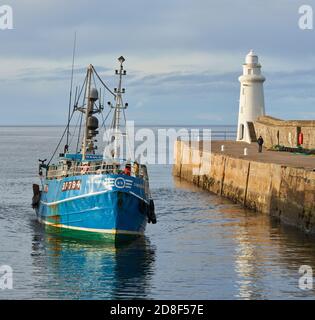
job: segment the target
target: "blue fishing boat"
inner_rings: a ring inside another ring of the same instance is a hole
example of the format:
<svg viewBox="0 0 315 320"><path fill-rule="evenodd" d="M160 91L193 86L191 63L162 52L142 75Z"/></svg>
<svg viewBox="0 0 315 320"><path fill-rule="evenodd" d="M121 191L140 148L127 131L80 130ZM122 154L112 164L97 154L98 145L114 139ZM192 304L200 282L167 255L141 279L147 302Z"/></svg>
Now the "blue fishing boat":
<svg viewBox="0 0 315 320"><path fill-rule="evenodd" d="M64 132L53 155L48 163L44 160L39 160L39 175L41 183L33 185L33 194L32 205L40 222L62 235L86 239L99 239L118 238L143 235L147 223L156 223L153 200L150 193L148 173L145 165L134 160L120 158L120 140L127 135L121 132L121 113L125 116L125 110L129 104L123 104L122 96L125 90L122 86L122 77L127 74L123 67L124 57L119 57L120 68L115 72L119 79L118 87L113 91L106 85L97 72L93 65L89 65L83 85L76 93L72 113L69 102L69 111L68 122ZM103 87L114 96L115 103L108 102L108 115L114 110L110 128L111 136L110 151L102 154L97 154L97 142L95 138L99 133L99 122L96 115L102 114L105 108L98 91L95 87L95 78L99 80ZM71 146L69 142L70 126L73 116L78 111L81 116L76 150L71 152ZM66 136L66 143L55 164L51 164L55 154ZM83 98L80 104L81 94Z"/></svg>

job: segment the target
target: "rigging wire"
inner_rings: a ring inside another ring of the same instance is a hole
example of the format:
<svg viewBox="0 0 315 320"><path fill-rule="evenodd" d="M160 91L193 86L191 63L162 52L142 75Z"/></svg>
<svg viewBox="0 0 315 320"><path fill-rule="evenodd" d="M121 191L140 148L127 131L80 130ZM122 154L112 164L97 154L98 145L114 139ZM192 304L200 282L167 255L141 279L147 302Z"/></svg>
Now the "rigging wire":
<svg viewBox="0 0 315 320"><path fill-rule="evenodd" d="M51 162L55 155L64 137L67 132L67 144L68 146L70 132L69 128L74 112L77 111L78 104L84 88L86 93L87 85L88 74L86 74L85 79L81 88L81 90L79 86L79 93L75 98L76 100L73 106L72 114L70 114L72 98L73 77L74 65L75 52L76 44L76 33L75 38L74 45L72 65L71 84L69 104L68 122L60 139L47 165L48 166ZM106 84L105 84L96 71L92 64L92 69L103 86L116 98L116 94L112 92ZM76 149L76 152L78 152L79 139L80 139L82 123L83 113L81 113L80 121L80 125ZM102 125L105 129L105 122L109 116L112 110L111 108L103 121ZM83 99L83 107L85 102L85 93ZM94 82L96 86L95 78L93 73ZM102 117L103 119L103 113L101 113ZM114 118L112 124L112 126L114 122ZM73 139L72 136L71 143Z"/></svg>
<svg viewBox="0 0 315 320"><path fill-rule="evenodd" d="M79 93L78 98L76 102L76 106L78 104L82 93L84 88L85 88L87 81L87 75L85 75L85 78L83 84ZM84 102L83 103L84 105Z"/></svg>
<svg viewBox="0 0 315 320"><path fill-rule="evenodd" d="M99 80L108 91L115 97L116 97L116 94L105 84L96 71L93 65L92 64L92 68L96 75Z"/></svg>
<svg viewBox="0 0 315 320"><path fill-rule="evenodd" d="M129 158L132 160L134 160L131 152L131 144L129 139L129 135L127 129L127 122L124 108L123 110L123 114L125 122L126 138L128 146L129 154Z"/></svg>
<svg viewBox="0 0 315 320"><path fill-rule="evenodd" d="M81 129L82 125L83 113L81 113L80 116L80 125L78 135L76 149L76 153L78 153L78 149L80 137L81 135Z"/></svg>
<svg viewBox="0 0 315 320"><path fill-rule="evenodd" d="M86 73L85 79L82 86L77 99L76 106L79 102L80 98L83 91L84 88L86 93L87 80L87 76L88 77ZM83 106L84 104L85 94L84 93L83 102Z"/></svg>
<svg viewBox="0 0 315 320"><path fill-rule="evenodd" d="M81 89L77 98L77 100L74 105L73 108L72 112L69 118L68 117L68 122L66 127L58 143L56 148L53 153L53 154L50 159L47 165L48 166L51 162L55 155L66 133L67 132L68 132L71 120L75 111L76 111L76 107L79 102L80 97L82 93L85 83L87 83L87 74L86 76L83 85ZM81 127L80 130L81 132Z"/></svg>
<svg viewBox="0 0 315 320"><path fill-rule="evenodd" d="M102 119L102 123L101 128L104 128L105 130L104 135L105 133L108 140L109 138L106 131L105 123L112 111L112 107L107 114L104 120L103 112L102 114L101 112Z"/></svg>
<svg viewBox="0 0 315 320"><path fill-rule="evenodd" d="M69 148L71 145L76 132L76 130L78 126L80 119L80 117L78 117L74 130L72 134L70 135L72 136L69 143Z"/></svg>
<svg viewBox="0 0 315 320"><path fill-rule="evenodd" d="M103 113L101 113L103 122L102 123L101 128L104 127L105 129L105 123L107 119L112 111L112 109L111 107L105 118L104 120Z"/></svg>
<svg viewBox="0 0 315 320"><path fill-rule="evenodd" d="M72 93L73 87L74 69L75 58L76 44L76 33L75 31L74 38L73 50L72 61L72 69L71 73L70 90L69 98L68 115L68 121L69 121L71 109L72 101ZM67 136L66 143L68 146L70 132L69 131L69 125L67 131Z"/></svg>
<svg viewBox="0 0 315 320"><path fill-rule="evenodd" d="M69 128L70 123L74 113L74 110L73 110L69 119L67 125L57 146L47 165L48 166L52 160L56 153L66 133Z"/></svg>

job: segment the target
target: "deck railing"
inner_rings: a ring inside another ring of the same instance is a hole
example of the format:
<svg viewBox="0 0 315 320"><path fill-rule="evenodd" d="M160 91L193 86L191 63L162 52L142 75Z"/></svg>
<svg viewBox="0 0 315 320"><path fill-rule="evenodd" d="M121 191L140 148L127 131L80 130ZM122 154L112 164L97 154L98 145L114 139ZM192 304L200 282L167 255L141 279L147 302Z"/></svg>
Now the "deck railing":
<svg viewBox="0 0 315 320"><path fill-rule="evenodd" d="M234 130L211 130L211 132L201 132L203 131L197 132L190 132L189 134L180 136L177 140L188 141L199 141L224 140L235 140L238 133Z"/></svg>
<svg viewBox="0 0 315 320"><path fill-rule="evenodd" d="M49 167L47 173L47 179L59 179L63 177L73 176L80 175L90 175L95 174L93 175L104 174L124 174L124 167L118 166L120 167L112 167L100 164L96 165L90 164L89 165L85 164L71 166L69 167L66 163L62 166L55 166L55 170L54 167ZM145 178L147 177L147 171L145 166L140 165L138 170L132 166L130 172L130 176Z"/></svg>

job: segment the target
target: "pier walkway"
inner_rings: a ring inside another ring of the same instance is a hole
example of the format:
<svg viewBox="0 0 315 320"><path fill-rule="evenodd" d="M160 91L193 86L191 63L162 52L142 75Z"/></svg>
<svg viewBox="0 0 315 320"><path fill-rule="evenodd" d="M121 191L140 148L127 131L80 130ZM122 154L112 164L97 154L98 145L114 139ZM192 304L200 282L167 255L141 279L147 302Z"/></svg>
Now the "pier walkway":
<svg viewBox="0 0 315 320"><path fill-rule="evenodd" d="M212 141L211 146L212 152L217 153L224 154L232 157L237 158L267 163L271 163L298 168L303 168L311 171L315 170L315 155L307 155L284 152L270 151L264 148L262 153L258 153L258 145L255 143L250 144L241 142L231 141ZM248 148L248 155L244 157L244 148ZM224 152L221 152L221 145L224 145ZM207 146L207 142L205 146L208 150Z"/></svg>

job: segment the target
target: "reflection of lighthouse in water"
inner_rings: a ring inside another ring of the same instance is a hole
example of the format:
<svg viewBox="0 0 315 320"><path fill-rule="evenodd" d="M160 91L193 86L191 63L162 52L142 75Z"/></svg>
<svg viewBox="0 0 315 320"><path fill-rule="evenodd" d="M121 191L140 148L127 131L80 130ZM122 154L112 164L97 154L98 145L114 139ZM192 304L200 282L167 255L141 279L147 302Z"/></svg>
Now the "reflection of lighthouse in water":
<svg viewBox="0 0 315 320"><path fill-rule="evenodd" d="M243 64L243 75L238 78L241 84L240 88L239 115L238 124L237 141L242 141L250 143L256 141L256 137L253 122L256 121L259 116L265 115L264 95L263 84L266 78L261 73L261 66L258 61L258 56L251 50L246 57L245 64Z"/></svg>

